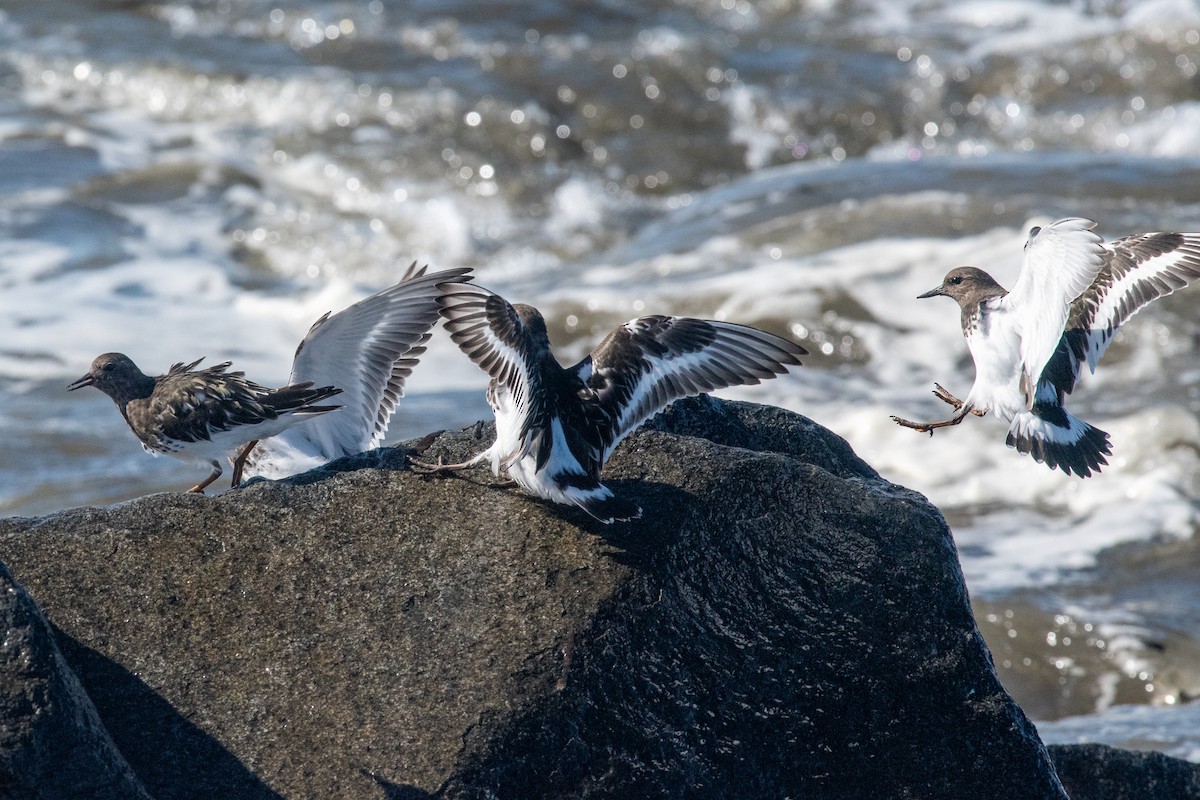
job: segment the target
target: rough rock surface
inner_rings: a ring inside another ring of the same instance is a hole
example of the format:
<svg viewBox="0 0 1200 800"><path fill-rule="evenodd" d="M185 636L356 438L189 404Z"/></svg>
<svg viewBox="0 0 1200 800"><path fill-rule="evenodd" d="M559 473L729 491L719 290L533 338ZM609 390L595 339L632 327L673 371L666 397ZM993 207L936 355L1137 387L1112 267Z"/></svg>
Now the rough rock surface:
<svg viewBox="0 0 1200 800"><path fill-rule="evenodd" d="M59 651L50 626L27 593L13 579L7 569L0 565L0 625L5 632L0 647L0 796L9 800L33 800L37 798L74 798L78 800L102 800L121 797L130 800L148 800L148 796L110 738L93 705Z"/></svg>
<svg viewBox="0 0 1200 800"><path fill-rule="evenodd" d="M1169 757L1159 752L1137 752L1096 744L1078 745L1053 745L1048 748L1060 777L1072 800L1142 800L1146 798L1175 798L1182 800L1200 798L1200 765Z"/></svg>
<svg viewBox="0 0 1200 800"><path fill-rule="evenodd" d="M404 470L404 452L389 448L281 482L259 482L215 498L165 493L106 508L74 509L41 519L0 519L0 555L57 626L57 641L119 749L153 798L476 798L820 798L1065 797L1035 730L1000 685L971 613L953 542L941 515L920 496L883 481L835 435L802 417L773 408L700 399L681 403L619 447L606 472L609 484L647 509L642 521L605 527L577 511L536 501L478 471L461 478L427 478ZM442 435L425 457L470 455L488 443L487 429Z"/></svg>

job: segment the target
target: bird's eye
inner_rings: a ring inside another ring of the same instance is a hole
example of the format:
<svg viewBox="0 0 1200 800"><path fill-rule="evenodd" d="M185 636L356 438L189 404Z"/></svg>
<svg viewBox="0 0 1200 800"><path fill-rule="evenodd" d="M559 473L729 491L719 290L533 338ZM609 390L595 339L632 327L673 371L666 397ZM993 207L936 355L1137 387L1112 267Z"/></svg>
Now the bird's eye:
<svg viewBox="0 0 1200 800"><path fill-rule="evenodd" d="M102 365L101 369L106 372L110 372L115 369L115 362L108 362Z"/></svg>
<svg viewBox="0 0 1200 800"><path fill-rule="evenodd" d="M952 278L951 279L950 283L957 285L957 284L961 284L962 280L963 280L961 276L956 276Z"/></svg>

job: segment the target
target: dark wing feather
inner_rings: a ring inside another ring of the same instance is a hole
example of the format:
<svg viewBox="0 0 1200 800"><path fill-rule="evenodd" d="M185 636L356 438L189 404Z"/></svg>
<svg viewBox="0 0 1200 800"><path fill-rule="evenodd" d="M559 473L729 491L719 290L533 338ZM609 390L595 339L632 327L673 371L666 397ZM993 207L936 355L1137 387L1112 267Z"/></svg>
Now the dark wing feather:
<svg viewBox="0 0 1200 800"><path fill-rule="evenodd" d="M271 391L267 388L245 379L242 372L225 372L231 362L225 362L202 370L190 371L198 361L188 365L174 364L165 376L160 377L152 395L137 411L154 422L154 426L144 426L143 429L158 431L163 439L186 442L210 440L212 431L224 431L241 424L252 424L277 417L277 412L270 406L263 404L262 397ZM135 412L131 402L129 411Z"/></svg>
<svg viewBox="0 0 1200 800"><path fill-rule="evenodd" d="M213 433L278 418L283 413L317 413L338 408L312 405L341 392L331 385L315 388L310 381L273 390L246 379L243 372L225 372L231 362L225 362L202 370L190 371L199 361L188 365L174 364L167 374L156 379L156 385L149 399L129 403L127 409L132 427L141 434L145 444L153 449L162 449L163 441L197 442L210 440Z"/></svg>
<svg viewBox="0 0 1200 800"><path fill-rule="evenodd" d="M548 456L551 409L542 386L541 359L549 356L545 341L534 336L513 306L500 296L481 287L459 283L443 283L438 286L444 292L439 301L446 328L452 339L467 356L492 378L491 394L503 388L509 392L517 414L525 421L519 436L522 442L528 442L531 434L539 440L539 467ZM516 458L520 453L512 453L507 458Z"/></svg>
<svg viewBox="0 0 1200 800"><path fill-rule="evenodd" d="M1104 263L1094 282L1072 303L1063 337L1042 375L1042 380L1049 380L1063 393L1071 392L1085 362L1093 372L1120 326L1148 303L1182 288L1200 276L1200 233L1145 233L1122 238L1105 246Z"/></svg>
<svg viewBox="0 0 1200 800"><path fill-rule="evenodd" d="M751 327L724 322L665 316L644 316L616 328L578 368L584 375L591 368L587 379L607 417L605 458L622 438L675 399L736 385L753 384L786 372L789 365L800 365L799 356L808 354L804 348L788 340Z"/></svg>

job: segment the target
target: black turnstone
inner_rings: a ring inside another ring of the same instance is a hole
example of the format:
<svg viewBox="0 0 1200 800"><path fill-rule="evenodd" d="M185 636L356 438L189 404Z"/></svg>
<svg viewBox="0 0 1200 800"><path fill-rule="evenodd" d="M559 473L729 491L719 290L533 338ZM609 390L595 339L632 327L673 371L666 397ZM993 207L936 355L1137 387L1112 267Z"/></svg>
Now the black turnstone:
<svg viewBox="0 0 1200 800"><path fill-rule="evenodd" d="M1081 375L1084 362L1093 372L1120 325L1148 303L1181 288L1200 276L1200 233L1148 233L1129 236L1107 244L1093 230L1095 221L1072 217L1030 231L1023 266L1012 292L1005 291L988 273L970 266L951 269L940 286L918 297L949 296L960 304L963 331L976 368L976 380L966 400L959 400L937 384L934 394L957 410L949 419L924 424L892 416L898 424L931 434L937 428L958 424L969 412L981 417L991 410L1011 424L1006 444L1044 464L1085 478L1098 471L1111 453L1108 434L1072 416L1063 405Z"/></svg>
<svg viewBox="0 0 1200 800"><path fill-rule="evenodd" d="M188 462L201 462L212 466L211 474L188 491L200 493L222 474L222 460L244 443L277 435L296 423L339 409L340 405L317 405L343 390L330 386L315 387L309 380L272 390L247 380L242 372L226 372L230 362L196 370L202 358L189 364L174 363L165 375L154 377L144 374L127 355L119 353L106 353L95 358L88 373L66 387L71 390L93 385L110 397L146 450L153 454L166 454Z"/></svg>
<svg viewBox="0 0 1200 800"><path fill-rule="evenodd" d="M590 354L573 367L563 368L552 354L544 319L533 306L511 304L494 293L472 285L444 283L440 309L454 342L491 377L487 397L496 417L496 440L489 448L465 463L452 465L413 463L432 471L461 469L486 460L496 475L502 467L515 482L531 494L563 504L574 504L604 523L639 518L642 509L615 496L600 480L602 467L620 440L675 399L731 386L757 383L785 372L808 351L789 340L749 327L730 323L669 316L642 316L614 329Z"/></svg>
<svg viewBox="0 0 1200 800"><path fill-rule="evenodd" d="M455 268L429 274L413 262L399 282L333 315L327 313L315 322L296 350L289 381L339 386L344 393L339 400L345 407L339 414L322 416L307 424L291 428L261 444L246 463L247 474L275 478L310 469L334 459L376 448L383 439L399 400L404 396L405 383L425 351L430 333L439 316L439 283L470 281L469 268Z"/></svg>

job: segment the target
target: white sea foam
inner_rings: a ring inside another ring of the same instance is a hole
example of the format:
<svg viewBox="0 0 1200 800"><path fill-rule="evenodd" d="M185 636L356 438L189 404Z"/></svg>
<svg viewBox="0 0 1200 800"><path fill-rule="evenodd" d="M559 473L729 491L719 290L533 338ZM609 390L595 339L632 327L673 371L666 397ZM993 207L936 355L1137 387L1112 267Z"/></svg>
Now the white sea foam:
<svg viewBox="0 0 1200 800"><path fill-rule="evenodd" d="M1188 536L1198 523L1193 505L1200 431L1187 405L1165 400L1116 416L1099 412L1103 392L1160 374L1191 349L1186 337L1163 338L1153 313L1135 319L1121 339L1123 352L1084 380L1072 401L1083 417L1112 433L1115 454L1101 478L1082 481L1053 472L1003 446L1005 427L994 419L974 419L929 438L895 426L888 416L935 417L948 411L928 393L936 380L962 396L973 378L953 303L914 298L937 283L948 269L967 262L984 266L1009 286L1016 279L1026 228L1042 218L959 237L885 235L831 248L804 245L804 230L762 237L751 194L737 184L717 191L728 203L700 201L672 216L695 234L688 247L663 254L655 238L623 249L620 262L592 264L575 279L559 281L560 263L512 250L481 271L480 282L521 301L537 303L551 319L582 307L609 326L642 313L682 313L776 326L801 337L813 353L796 373L756 387L721 393L789 407L833 428L886 477L924 492L952 519L973 591L992 592L1057 581L1094 563L1097 553L1113 544L1158 536ZM380 287L383 264L370 283L336 274L303 283L285 294L246 292L230 280L220 216L138 205L124 210L142 234L130 244L132 257L101 270L54 272L65 255L61 247L24 241L6 246L8 295L20 307L41 312L0 319L10 355L0 354L0 373L22 379L71 380L102 350L127 351L150 371L205 354L212 360L229 358L263 383L284 381L292 350L313 320L326 311L340 309ZM427 358L439 367L414 374L413 393L482 392L486 378L438 335ZM561 185L546 225L568 236L611 214L608 199L591 183L576 179ZM460 258L471 251L461 212L448 199L415 208L414 226L450 240ZM912 201L953 207L959 195L930 190ZM563 343L564 361L596 343L581 332L579 341ZM309 187L320 187L324 169L311 169ZM54 342L53 356L30 357L46 351L45 342ZM320 191L337 194L336 180ZM851 297L859 312L841 307ZM656 224L670 230L671 216Z"/></svg>
<svg viewBox="0 0 1200 800"><path fill-rule="evenodd" d="M1128 138L1128 149L1132 152L1169 158L1189 157L1200 151L1200 102L1183 102L1161 109L1148 118L1125 127L1123 131Z"/></svg>
<svg viewBox="0 0 1200 800"><path fill-rule="evenodd" d="M264 384L285 381L294 348L313 321L393 282L410 260L475 268L479 283L545 311L562 361L580 358L611 326L643 313L677 313L757 324L798 338L812 353L793 374L720 396L784 405L833 429L886 478L922 491L946 513L971 590L978 597L1088 583L1109 546L1195 535L1200 477L1194 288L1155 304L1124 327L1096 375L1085 376L1069 403L1075 413L1112 434L1112 464L1088 481L1062 476L1005 447L1002 422L972 418L931 438L895 426L888 415L933 419L949 411L929 393L935 380L962 397L974 378L953 302L915 299L955 266L974 263L1012 287L1028 225L1077 214L1095 216L1107 238L1143 230L1200 228L1200 105L1187 93L1199 67L1200 11L1186 0L1068 5L1032 0L862 2L848 15L841 3L772 6L703 0L646 7L630 22L608 17L585 32L564 24L578 8L550 3L555 29L520 28L422 8L398 22L380 6L313 3L291 10L244 3L106 11L108 24L129 23L132 39L72 18L46 27L22 7L0 11L0 69L21 87L0 100L0 377L0 511L47 511L66 504L109 502L196 479L144 456L104 397L62 391L99 351L124 350L151 372L183 359L229 360ZM437 332L392 425L392 442L487 416L485 375ZM1101 627L1112 651L1112 702L1130 675L1150 671L1154 621L1090 598L1073 612ZM1194 719L1162 724L1194 734Z"/></svg>
<svg viewBox="0 0 1200 800"><path fill-rule="evenodd" d="M1046 744L1068 744L1097 742L1111 746L1140 750L1157 750L1174 757L1200 763L1200 704L1191 703L1177 706L1128 705L1112 707L1100 714L1069 717L1053 722L1037 722L1038 734Z"/></svg>
<svg viewBox="0 0 1200 800"><path fill-rule="evenodd" d="M648 313L680 311L679 298L704 299L712 316L755 324L765 321L819 327L823 298L842 291L869 312L868 319L837 318L827 331L808 330L816 347L803 368L752 391L732 390L722 394L776 403L809 415L843 435L883 476L927 494L953 521L969 583L976 592L1000 592L1022 586L1054 583L1094 564L1098 553L1114 544L1152 538L1189 536L1200 520L1191 498L1199 471L1200 427L1185 404L1160 401L1118 417L1091 411L1108 385L1122 387L1164 370L1171 353L1154 331L1158 324L1150 312L1130 322L1124 357L1102 364L1097 376L1085 376L1072 404L1086 418L1110 432L1115 453L1101 477L1083 481L1049 469L1003 445L1007 427L999 420L972 418L931 438L894 425L888 415L940 418L950 411L928 393L936 380L963 397L974 377L959 328L959 308L946 300L916 300L916 295L938 284L946 270L967 262L985 267L1010 286L1019 271L1026 228L1046 220L1035 217L1017 229L1000 228L957 239L886 237L798 258L775 260L727 235L697 243L695 250L591 269L585 295L590 307L617 317L629 313L631 297ZM863 369L833 368L845 335L869 360ZM553 315L555 303L579 300L579 289L549 292L543 309Z"/></svg>

